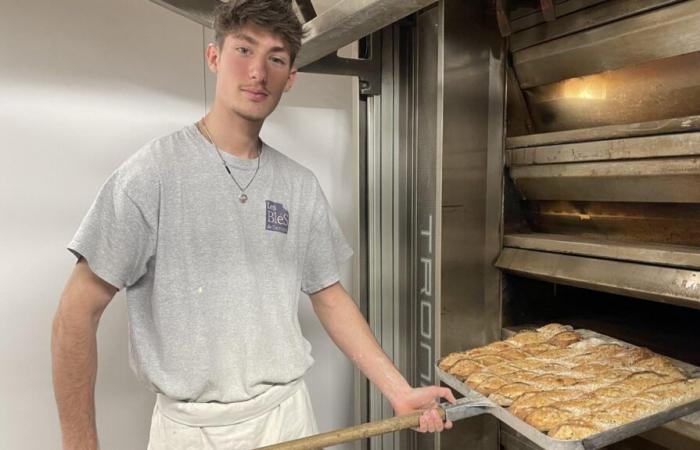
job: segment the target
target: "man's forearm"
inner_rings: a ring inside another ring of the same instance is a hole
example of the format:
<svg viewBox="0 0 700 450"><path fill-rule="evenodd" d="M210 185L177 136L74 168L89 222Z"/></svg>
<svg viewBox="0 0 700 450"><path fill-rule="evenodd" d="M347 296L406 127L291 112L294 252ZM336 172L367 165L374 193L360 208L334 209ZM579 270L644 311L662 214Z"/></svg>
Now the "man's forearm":
<svg viewBox="0 0 700 450"><path fill-rule="evenodd" d="M411 390L411 387L379 345L366 321L352 299L339 284L328 289L333 289L331 296L326 296L322 299L314 299L314 307L316 312L328 333L336 344L386 397L393 405L404 395Z"/></svg>
<svg viewBox="0 0 700 450"><path fill-rule="evenodd" d="M97 368L96 336L97 322L94 318L70 317L70 312L59 311L54 319L52 337L52 361L54 389L62 432L63 450L93 450L98 448L95 419L94 392Z"/></svg>

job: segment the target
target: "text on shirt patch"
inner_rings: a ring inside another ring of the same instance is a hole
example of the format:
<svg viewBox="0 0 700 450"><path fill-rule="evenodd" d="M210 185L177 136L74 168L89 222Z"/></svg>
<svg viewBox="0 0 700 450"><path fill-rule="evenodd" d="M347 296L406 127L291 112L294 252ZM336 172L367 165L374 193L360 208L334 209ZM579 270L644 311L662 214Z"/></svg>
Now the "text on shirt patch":
<svg viewBox="0 0 700 450"><path fill-rule="evenodd" d="M266 200L266 230L280 232L285 234L288 232L289 220L289 213L282 204Z"/></svg>

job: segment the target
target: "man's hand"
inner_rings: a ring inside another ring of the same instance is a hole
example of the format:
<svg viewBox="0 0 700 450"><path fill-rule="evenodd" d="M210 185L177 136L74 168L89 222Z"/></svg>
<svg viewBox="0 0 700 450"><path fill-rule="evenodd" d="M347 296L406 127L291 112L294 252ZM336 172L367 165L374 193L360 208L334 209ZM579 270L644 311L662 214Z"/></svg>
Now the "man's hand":
<svg viewBox="0 0 700 450"><path fill-rule="evenodd" d="M436 386L426 386L428 387L413 388L392 404L396 415L405 415L417 411L423 410L424 412L420 419L420 427L415 431L424 432L440 432L444 429L448 430L452 428L453 424L448 420L444 422L440 416L436 408L441 397L453 404L457 401L449 388L444 388Z"/></svg>

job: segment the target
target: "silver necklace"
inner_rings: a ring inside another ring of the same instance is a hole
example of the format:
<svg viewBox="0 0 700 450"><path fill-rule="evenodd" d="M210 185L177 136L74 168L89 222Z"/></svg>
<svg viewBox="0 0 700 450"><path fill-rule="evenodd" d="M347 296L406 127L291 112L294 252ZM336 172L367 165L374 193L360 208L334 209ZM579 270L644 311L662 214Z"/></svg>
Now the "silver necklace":
<svg viewBox="0 0 700 450"><path fill-rule="evenodd" d="M241 193L238 198L241 203L247 203L248 197L245 191L248 188L255 178L259 170L260 166L260 162L262 150L262 147L258 150L257 165L255 172L247 184L243 186L236 180L231 171L228 165L222 156L221 151L218 147L214 142L204 120L202 120L201 123L203 128L206 133L207 137L214 147L224 166L228 174L233 181L239 189Z"/></svg>

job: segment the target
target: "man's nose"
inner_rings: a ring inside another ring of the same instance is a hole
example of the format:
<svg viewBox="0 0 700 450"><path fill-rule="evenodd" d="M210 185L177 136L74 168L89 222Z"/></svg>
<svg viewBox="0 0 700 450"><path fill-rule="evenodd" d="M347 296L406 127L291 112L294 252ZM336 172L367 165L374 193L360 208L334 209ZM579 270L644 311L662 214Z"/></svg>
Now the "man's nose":
<svg viewBox="0 0 700 450"><path fill-rule="evenodd" d="M267 70L264 57L255 57L251 63L250 68L250 77L255 80L261 83L265 83L267 78Z"/></svg>

